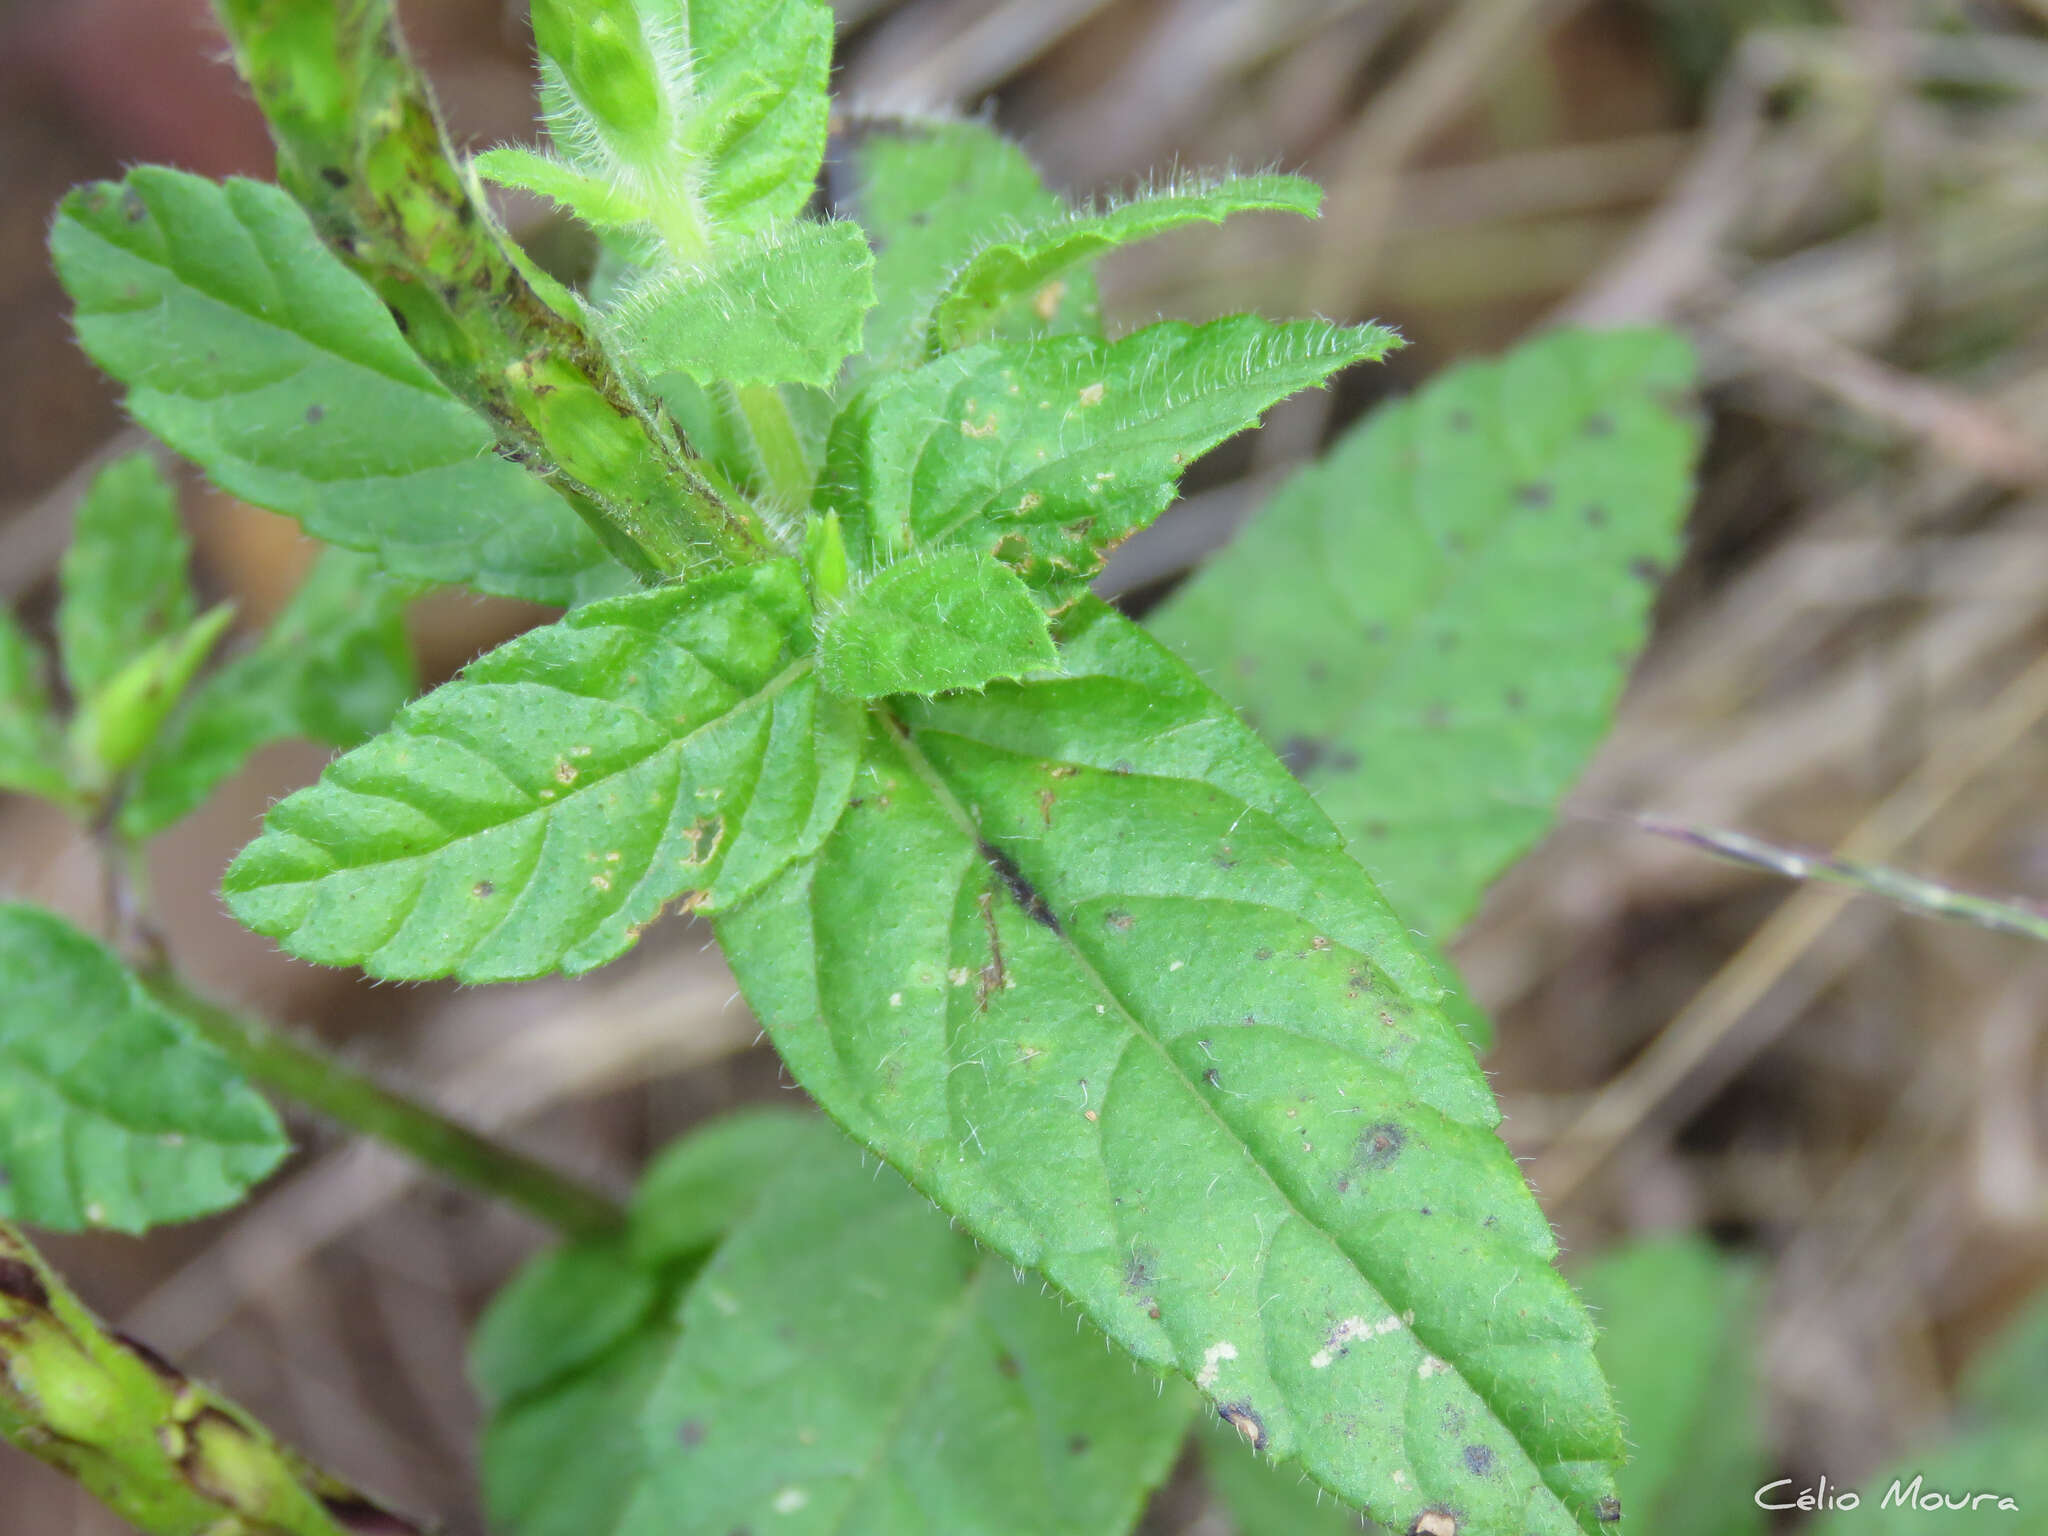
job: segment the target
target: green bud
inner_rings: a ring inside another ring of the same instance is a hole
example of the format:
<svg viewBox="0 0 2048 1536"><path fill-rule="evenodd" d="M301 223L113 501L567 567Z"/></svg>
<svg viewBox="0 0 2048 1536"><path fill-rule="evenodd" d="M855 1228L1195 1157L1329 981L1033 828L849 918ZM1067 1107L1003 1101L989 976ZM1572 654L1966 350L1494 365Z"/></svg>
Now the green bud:
<svg viewBox="0 0 2048 1536"><path fill-rule="evenodd" d="M541 53L559 68L570 90L604 135L635 153L662 142L666 128L662 74L642 28L636 6L629 0L533 0L532 15L536 41Z"/></svg>
<svg viewBox="0 0 2048 1536"><path fill-rule="evenodd" d="M165 637L126 664L80 707L70 729L74 755L86 774L102 782L132 766L149 745L233 617L233 604L219 604L176 633Z"/></svg>
<svg viewBox="0 0 2048 1536"><path fill-rule="evenodd" d="M805 529L805 560L815 599L821 607L843 602L850 588L850 568L837 510L829 508L823 516L811 518Z"/></svg>

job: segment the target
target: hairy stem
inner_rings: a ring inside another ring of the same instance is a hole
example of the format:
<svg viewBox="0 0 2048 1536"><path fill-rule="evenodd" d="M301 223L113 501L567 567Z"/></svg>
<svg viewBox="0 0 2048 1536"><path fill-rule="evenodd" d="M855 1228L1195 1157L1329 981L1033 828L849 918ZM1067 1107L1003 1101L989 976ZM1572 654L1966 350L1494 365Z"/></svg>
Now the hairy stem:
<svg viewBox="0 0 2048 1536"><path fill-rule="evenodd" d="M662 412L638 392L582 323L574 297L531 267L493 227L476 187L457 167L421 76L405 52L389 0L216 0L240 70L272 126L281 183L306 207L323 237L384 300L419 355L450 389L495 424L503 451L550 481L627 565L652 580L714 560L745 563L775 552L772 539L751 508L720 490Z"/></svg>
<svg viewBox="0 0 2048 1536"><path fill-rule="evenodd" d="M152 1536L424 1536L428 1528L392 1512L293 1453L240 1407L106 1326L89 1312L17 1229L0 1221L0 1437L73 1478L129 1523Z"/></svg>
<svg viewBox="0 0 2048 1536"><path fill-rule="evenodd" d="M170 972L158 969L143 978L155 996L194 1025L250 1078L358 1132L389 1145L454 1181L507 1201L572 1238L602 1235L624 1224L623 1209L609 1197L563 1173L446 1118L433 1109L388 1088L317 1049L293 1039L255 1016L230 1010L201 997Z"/></svg>
<svg viewBox="0 0 2048 1536"><path fill-rule="evenodd" d="M739 386L733 389L739 411L746 423L769 488L792 513L801 513L809 504L812 491L812 472L785 400L778 389L772 385Z"/></svg>

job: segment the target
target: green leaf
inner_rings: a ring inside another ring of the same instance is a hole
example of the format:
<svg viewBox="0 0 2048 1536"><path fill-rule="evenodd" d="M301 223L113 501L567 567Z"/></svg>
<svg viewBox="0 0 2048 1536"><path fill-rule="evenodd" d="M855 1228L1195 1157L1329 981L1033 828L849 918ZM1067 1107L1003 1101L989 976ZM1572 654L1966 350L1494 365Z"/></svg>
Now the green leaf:
<svg viewBox="0 0 2048 1536"><path fill-rule="evenodd" d="M1234 1536L1357 1536L1362 1530L1381 1531L1322 1489L1294 1464L1269 1465L1258 1457L1244 1455L1244 1440L1220 1420L1205 1425L1199 1437L1205 1478L1215 1498L1228 1513Z"/></svg>
<svg viewBox="0 0 2048 1536"><path fill-rule="evenodd" d="M845 358L859 347L863 317L874 300L871 253L857 224L797 221L750 242L708 267L671 268L626 288L606 316L630 359L650 374L684 371L701 382L724 381L740 385L799 383L822 387L834 381Z"/></svg>
<svg viewBox="0 0 2048 1536"><path fill-rule="evenodd" d="M593 227L601 229L628 229L644 221L647 212L639 203L608 182L580 171L554 154L512 146L496 146L473 157L472 165L483 179L506 188L526 191L553 201Z"/></svg>
<svg viewBox="0 0 2048 1536"><path fill-rule="evenodd" d="M987 337L1010 307L1028 299L1046 309L1057 305L1060 297L1048 288L1074 269L1110 251L1197 222L1219 223L1235 212L1272 209L1312 217L1319 211L1322 193L1314 183L1293 176L1263 175L1213 181L1189 181L1110 207L1070 211L1017 235L983 244L949 280L932 307L926 350L933 356Z"/></svg>
<svg viewBox="0 0 2048 1536"><path fill-rule="evenodd" d="M1047 188L1023 150L984 123L933 118L856 121L848 133L847 160L852 182L845 204L878 245L875 273L878 301L868 320L864 351L854 371L915 366L924 359L924 336L931 307L957 270L980 248L1023 229L1058 219L1066 211L1064 202ZM1003 329L1012 339L1071 330L1097 334L1095 286L1084 271L1068 275L1046 313Z"/></svg>
<svg viewBox="0 0 2048 1536"><path fill-rule="evenodd" d="M1274 324L1247 315L1196 326L1159 323L1112 343L1077 337L969 348L909 373L878 376L853 399L834 426L817 503L840 514L856 566L872 570L914 549L960 546L994 552L1054 603L1076 596L1112 546L1150 522L1172 501L1180 472L1196 455L1255 423L1265 408L1354 362L1380 358L1400 341L1381 326L1338 327L1318 322Z"/></svg>
<svg viewBox="0 0 2048 1536"><path fill-rule="evenodd" d="M819 668L827 686L844 697L875 698L898 693L929 694L984 685L1058 667L1047 616L1021 578L986 553L956 548L930 557L905 560L884 569L829 620L820 641Z"/></svg>
<svg viewBox="0 0 2048 1536"><path fill-rule="evenodd" d="M1443 986L1315 805L1222 702L1125 620L1085 598L1061 626L1064 677L898 706L905 726L873 726L850 808L821 848L718 921L719 936L748 997L798 1081L837 1119L984 1242L1014 1262L1038 1268L1127 1351L1193 1378L1243 1434L1399 1530L1433 1510L1456 1510L1462 1536L1596 1531L1622 1445L1583 1309L1552 1267L1554 1237L1495 1128L1499 1113L1469 1049L1435 1007Z"/></svg>
<svg viewBox="0 0 2048 1536"><path fill-rule="evenodd" d="M482 1445L482 1482L494 1526L512 1536L593 1536L619 1530L619 1518L656 1455L639 1422L677 1338L676 1305L710 1249L754 1207L764 1187L801 1147L816 1147L815 1125L784 1112L744 1112L724 1117L665 1151L647 1171L636 1194L629 1232L619 1240L573 1245L536 1258L494 1300L472 1341L471 1372L492 1411Z"/></svg>
<svg viewBox="0 0 2048 1536"><path fill-rule="evenodd" d="M1739 1536L1764 1530L1764 1516L1749 1495L1768 1480L1766 1452L1761 1442L1762 1406L1755 1378L1758 1282L1752 1266L1725 1258L1702 1239L1687 1237L1637 1241L1602 1257L1574 1277L1602 1330L1597 1352L1628 1427L1632 1456L1619 1475L1625 1532L1639 1531L1660 1536Z"/></svg>
<svg viewBox="0 0 2048 1536"><path fill-rule="evenodd" d="M1548 334L1499 361L1457 366L1412 399L1379 409L1322 462L1299 473L1225 551L1149 620L1152 629L1246 711L1312 790L1405 918L1445 940L1470 916L1486 884L1545 833L1559 799L1606 730L1626 672L1644 637L1657 581L1676 555L1699 435L1682 405L1693 375L1687 344L1666 331Z"/></svg>
<svg viewBox="0 0 2048 1536"><path fill-rule="evenodd" d="M57 633L66 677L74 697L85 702L103 690L140 654L192 622L197 607L187 573L191 545L179 519L176 494L147 453L138 453L108 464L94 478L78 508L74 536L61 565Z"/></svg>
<svg viewBox="0 0 2048 1536"><path fill-rule="evenodd" d="M224 877L224 893L234 916L305 960L362 967L374 976L498 981L591 969L621 955L671 901L713 906L738 899L818 843L843 805L857 750L850 707L822 697L812 674L808 601L795 563L779 560L590 605L498 648L402 712L390 730L332 763L316 784L281 801Z"/></svg>
<svg viewBox="0 0 2048 1536"><path fill-rule="evenodd" d="M240 179L219 184L162 167L139 167L121 183L99 183L74 191L63 203L50 240L59 273L76 306L75 325L85 351L125 387L129 413L237 497L297 519L314 535L349 548L371 551L395 574L562 605L619 589L627 578L576 514L538 479L495 455L490 427L448 392L415 357L382 304L319 240L301 209L279 188Z"/></svg>
<svg viewBox="0 0 2048 1536"><path fill-rule="evenodd" d="M270 1108L218 1051L156 1002L112 953L53 914L29 905L0 903L0 1126L0 1215L55 1229L107 1228L127 1232L189 1219L232 1205L281 1161L290 1147Z"/></svg>
<svg viewBox="0 0 2048 1536"><path fill-rule="evenodd" d="M75 714L70 733L73 757L87 774L101 780L126 771L151 744L233 618L232 604L220 604L179 630L158 640L116 672Z"/></svg>
<svg viewBox="0 0 2048 1536"><path fill-rule="evenodd" d="M478 1375L498 1404L484 1442L485 1490L495 1523L512 1536L724 1536L737 1529L886 1536L1121 1536L1172 1462L1187 1421L1188 1401L1114 1355L1007 1265L979 1253L892 1174L875 1175L828 1126L787 1115L754 1115L718 1124L663 1156L637 1200L631 1264L620 1248L561 1256L530 1269L494 1307L479 1338ZM707 1264L655 1279L680 1256L672 1242L647 1242L683 1182L721 1205L733 1228ZM723 1157L737 1190L720 1203L699 1153L743 1131L767 1156L748 1165ZM561 1338L576 1339L578 1360L563 1368ZM547 1375L531 1369L531 1348L551 1364Z"/></svg>
<svg viewBox="0 0 2048 1536"><path fill-rule="evenodd" d="M700 197L716 226L735 233L757 231L797 215L811 201L825 149L829 108L827 88L834 28L833 12L820 0L642 0L651 13L687 17L694 106L684 126L683 145L692 160L706 167Z"/></svg>
<svg viewBox="0 0 2048 1536"><path fill-rule="evenodd" d="M189 813L263 745L296 736L339 748L352 747L383 727L418 687L402 619L409 589L380 574L372 557L333 548L324 553L291 602L259 644L202 682L142 762L119 813L121 829L130 839L146 840Z"/></svg>
<svg viewBox="0 0 2048 1536"><path fill-rule="evenodd" d="M47 680L48 661L41 647L23 631L9 609L0 604L0 790L13 790L63 802L70 800L71 792L63 765L63 753L58 726L50 707Z"/></svg>

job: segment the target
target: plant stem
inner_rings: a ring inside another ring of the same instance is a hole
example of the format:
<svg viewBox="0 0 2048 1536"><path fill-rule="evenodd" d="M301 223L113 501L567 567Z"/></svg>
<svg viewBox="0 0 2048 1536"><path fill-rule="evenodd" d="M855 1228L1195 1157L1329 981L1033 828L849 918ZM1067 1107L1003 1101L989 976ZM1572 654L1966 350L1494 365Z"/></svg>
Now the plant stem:
<svg viewBox="0 0 2048 1536"><path fill-rule="evenodd" d="M456 1123L426 1105L391 1090L315 1048L295 1040L255 1016L227 1009L196 994L173 973L157 969L143 978L156 998L185 1018L252 1079L354 1130L383 1142L450 1179L509 1202L570 1237L590 1237L616 1230L624 1221L624 1210L606 1195L557 1170Z"/></svg>
<svg viewBox="0 0 2048 1536"><path fill-rule="evenodd" d="M424 80L407 56L388 0L216 0L234 54L278 142L278 179L308 211L323 237L387 304L416 352L449 389L494 423L503 452L544 476L595 529L615 555L648 579L668 577L710 560L747 564L776 550L753 508L722 493L663 414L633 385L582 323L575 297L533 268L494 227L487 207L449 149Z"/></svg>
<svg viewBox="0 0 2048 1536"><path fill-rule="evenodd" d="M784 398L775 386L743 386L734 388L737 405L746 422L769 487L791 512L800 514L809 505L812 492L812 473Z"/></svg>
<svg viewBox="0 0 2048 1536"><path fill-rule="evenodd" d="M111 1329L90 1313L18 1230L0 1221L0 1436L76 1480L125 1520L153 1536L424 1536L427 1528L392 1512L298 1456L240 1407Z"/></svg>

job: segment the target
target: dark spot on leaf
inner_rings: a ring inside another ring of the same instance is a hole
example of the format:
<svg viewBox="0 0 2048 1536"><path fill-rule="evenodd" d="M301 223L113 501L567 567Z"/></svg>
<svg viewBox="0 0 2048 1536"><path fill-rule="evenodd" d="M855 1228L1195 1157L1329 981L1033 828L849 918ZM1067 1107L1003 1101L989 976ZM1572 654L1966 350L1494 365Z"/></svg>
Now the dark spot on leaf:
<svg viewBox="0 0 2048 1536"><path fill-rule="evenodd" d="M1427 1507L1416 1515L1407 1530L1407 1536L1458 1536L1462 1526L1458 1513L1446 1506L1440 1504Z"/></svg>
<svg viewBox="0 0 2048 1536"><path fill-rule="evenodd" d="M1520 688L1510 688L1504 696L1504 702L1509 711L1520 712L1526 707L1526 696Z"/></svg>
<svg viewBox="0 0 2048 1536"><path fill-rule="evenodd" d="M1361 1167L1376 1170L1388 1168L1398 1159L1405 1146L1406 1134L1402 1127L1392 1122L1380 1122L1368 1127L1360 1133L1356 1146L1355 1162Z"/></svg>
<svg viewBox="0 0 2048 1536"><path fill-rule="evenodd" d="M1613 1495L1605 1495L1596 1503L1596 1518L1603 1523L1618 1522L1622 1517L1622 1508L1619 1498Z"/></svg>
<svg viewBox="0 0 2048 1536"><path fill-rule="evenodd" d="M1442 729L1449 725L1451 718L1451 710L1448 702L1438 701L1427 705L1423 713L1424 724L1431 729Z"/></svg>
<svg viewBox="0 0 2048 1536"><path fill-rule="evenodd" d="M319 173L329 186L338 189L346 188L350 182L350 178L341 168L334 166L324 166Z"/></svg>
<svg viewBox="0 0 2048 1536"><path fill-rule="evenodd" d="M305 412L305 419L308 424L318 424L323 420L325 415L324 406L317 403L308 406Z"/></svg>
<svg viewBox="0 0 2048 1536"><path fill-rule="evenodd" d="M677 1437L679 1444L686 1448L693 1448L701 1444L706 1436L706 1427L701 1421L694 1419L687 1419L679 1426Z"/></svg>
<svg viewBox="0 0 2048 1536"><path fill-rule="evenodd" d="M1368 625L1363 632L1363 638L1372 643L1384 643L1388 637L1388 627L1382 622L1375 622Z"/></svg>
<svg viewBox="0 0 2048 1536"><path fill-rule="evenodd" d="M1455 650L1461 642L1461 638L1456 632L1446 631L1439 635L1437 639L1437 650L1445 653Z"/></svg>
<svg viewBox="0 0 2048 1536"><path fill-rule="evenodd" d="M1639 557L1630 563L1628 570L1633 577L1650 585L1657 585L1663 581L1665 574L1664 568L1657 562L1646 557Z"/></svg>
<svg viewBox="0 0 2048 1536"><path fill-rule="evenodd" d="M1553 498L1553 489L1548 482L1527 482L1516 489L1516 500L1519 505L1532 509L1542 509L1551 505Z"/></svg>
<svg viewBox="0 0 2048 1536"><path fill-rule="evenodd" d="M1462 409L1452 411L1447 419L1447 425L1451 431L1461 433L1471 430L1473 423L1473 417L1469 411Z"/></svg>
<svg viewBox="0 0 2048 1536"><path fill-rule="evenodd" d="M1491 1474L1495 1464L1495 1455L1491 1448L1483 1444L1472 1444L1464 1447L1462 1453L1463 1460L1468 1470L1479 1477Z"/></svg>
<svg viewBox="0 0 2048 1536"><path fill-rule="evenodd" d="M1582 517L1589 527L1599 527L1605 526L1608 520L1608 513L1605 507L1599 504L1588 504L1582 510Z"/></svg>
<svg viewBox="0 0 2048 1536"><path fill-rule="evenodd" d="M1078 1456L1086 1453L1091 1447L1091 1440L1085 1435L1076 1434L1070 1437L1067 1448L1070 1454Z"/></svg>
<svg viewBox="0 0 2048 1536"><path fill-rule="evenodd" d="M49 1310L50 1296L33 1266L24 1261L10 1258L0 1258L0 1295L20 1301L39 1310Z"/></svg>
<svg viewBox="0 0 2048 1536"><path fill-rule="evenodd" d="M1027 917L1057 935L1062 932L1059 921L1043 898L1030 883L1014 860L1003 850L984 840L978 843L980 853L1005 886L1012 898Z"/></svg>
<svg viewBox="0 0 2048 1536"><path fill-rule="evenodd" d="M1269 961L1273 958L1274 952L1270 947L1262 947L1255 951L1255 959L1259 961Z"/></svg>
<svg viewBox="0 0 2048 1536"><path fill-rule="evenodd" d="M1321 684L1327 680L1328 673L1327 664L1320 660L1311 660L1304 668L1305 675L1308 681L1313 684Z"/></svg>
<svg viewBox="0 0 2048 1536"><path fill-rule="evenodd" d="M1122 1283L1125 1293L1135 1295L1144 1292L1150 1284L1152 1276L1147 1255L1144 1250L1134 1249L1126 1263Z"/></svg>
<svg viewBox="0 0 2048 1536"><path fill-rule="evenodd" d="M1388 824L1382 821L1372 821L1367 824L1366 831L1368 838L1375 840L1384 840L1389 834L1390 829Z"/></svg>
<svg viewBox="0 0 2048 1536"><path fill-rule="evenodd" d="M1328 745L1325 741L1302 735L1290 736L1283 744L1280 755L1290 771L1301 778L1312 772L1325 756Z"/></svg>
<svg viewBox="0 0 2048 1536"><path fill-rule="evenodd" d="M1332 757L1331 768L1333 772L1348 773L1355 771L1360 765L1359 755L1353 750L1347 748L1339 751Z"/></svg>
<svg viewBox="0 0 2048 1536"><path fill-rule="evenodd" d="M1104 925L1111 930L1119 933L1128 932L1134 927L1134 919L1128 912L1113 910L1104 915Z"/></svg>
<svg viewBox="0 0 2048 1536"><path fill-rule="evenodd" d="M494 884L488 880L478 880L472 888L472 895L479 899L487 899L494 895L495 891Z"/></svg>
<svg viewBox="0 0 2048 1536"><path fill-rule="evenodd" d="M998 1356L996 1363L999 1373L1008 1379L1015 1379L1021 1375L1021 1367L1017 1359L1007 1351Z"/></svg>
<svg viewBox="0 0 2048 1536"><path fill-rule="evenodd" d="M1268 1441L1268 1433L1261 1417L1248 1402L1232 1402L1218 1405L1219 1418L1238 1432L1250 1445L1254 1451L1264 1451Z"/></svg>
<svg viewBox="0 0 2048 1536"><path fill-rule="evenodd" d="M1596 412L1588 417L1583 426L1584 434L1590 437L1608 437L1615 431L1615 424L1612 416L1605 412Z"/></svg>

